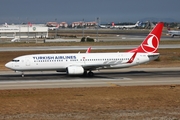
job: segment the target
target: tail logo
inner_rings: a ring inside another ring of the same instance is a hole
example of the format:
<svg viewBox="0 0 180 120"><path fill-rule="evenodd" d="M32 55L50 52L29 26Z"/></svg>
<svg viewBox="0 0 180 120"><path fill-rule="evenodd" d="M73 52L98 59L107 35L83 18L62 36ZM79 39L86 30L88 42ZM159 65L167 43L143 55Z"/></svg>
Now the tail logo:
<svg viewBox="0 0 180 120"><path fill-rule="evenodd" d="M142 49L146 52L148 53L149 52L154 52L158 49L159 43L159 41L156 35L152 34L148 34L150 35L148 36L146 41L141 44Z"/></svg>

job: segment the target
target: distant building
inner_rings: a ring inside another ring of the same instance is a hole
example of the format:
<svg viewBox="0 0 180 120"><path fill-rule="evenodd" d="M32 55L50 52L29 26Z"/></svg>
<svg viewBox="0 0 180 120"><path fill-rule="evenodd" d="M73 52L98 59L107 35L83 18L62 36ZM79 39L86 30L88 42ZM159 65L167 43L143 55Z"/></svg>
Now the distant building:
<svg viewBox="0 0 180 120"><path fill-rule="evenodd" d="M65 22L63 22L59 23L60 28L61 27L63 27L67 28L68 26L69 25Z"/></svg>
<svg viewBox="0 0 180 120"><path fill-rule="evenodd" d="M97 22L85 22L85 25L88 26L96 26L97 24Z"/></svg>
<svg viewBox="0 0 180 120"><path fill-rule="evenodd" d="M78 22L74 22L71 24L72 28L79 26L81 26L86 25L82 23L84 22L80 21Z"/></svg>
<svg viewBox="0 0 180 120"><path fill-rule="evenodd" d="M35 26L31 24L27 25L26 26L24 25L20 26L22 25L14 25L16 26L12 25L13 26L9 25L8 27L0 27L0 38L44 38L48 37L48 27L36 26Z"/></svg>

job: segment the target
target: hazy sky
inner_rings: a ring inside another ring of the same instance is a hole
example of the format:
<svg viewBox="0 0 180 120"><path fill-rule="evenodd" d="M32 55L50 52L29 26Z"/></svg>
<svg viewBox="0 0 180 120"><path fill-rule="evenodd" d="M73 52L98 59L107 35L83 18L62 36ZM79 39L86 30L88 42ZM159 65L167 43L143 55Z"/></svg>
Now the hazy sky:
<svg viewBox="0 0 180 120"><path fill-rule="evenodd" d="M180 0L0 0L0 23L6 22L10 23L17 22L26 22L30 21L33 22L42 22L44 23L48 21L55 21L59 22L66 21L66 22L81 21L84 19L86 21L94 21L99 16L101 23L106 23L114 21L115 22L134 22L141 19L146 18L157 18L161 20L166 18L170 18L176 21L180 21Z"/></svg>

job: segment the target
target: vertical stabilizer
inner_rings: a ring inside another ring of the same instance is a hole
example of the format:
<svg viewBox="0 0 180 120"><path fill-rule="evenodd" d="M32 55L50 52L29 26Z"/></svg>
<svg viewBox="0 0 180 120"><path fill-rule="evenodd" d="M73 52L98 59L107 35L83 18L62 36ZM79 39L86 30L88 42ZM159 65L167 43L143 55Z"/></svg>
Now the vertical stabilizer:
<svg viewBox="0 0 180 120"><path fill-rule="evenodd" d="M148 35L144 40L139 47L129 51L127 52L135 52L150 53L156 53L159 46L160 39L162 32L162 31L164 24L163 22L159 22L154 28Z"/></svg>

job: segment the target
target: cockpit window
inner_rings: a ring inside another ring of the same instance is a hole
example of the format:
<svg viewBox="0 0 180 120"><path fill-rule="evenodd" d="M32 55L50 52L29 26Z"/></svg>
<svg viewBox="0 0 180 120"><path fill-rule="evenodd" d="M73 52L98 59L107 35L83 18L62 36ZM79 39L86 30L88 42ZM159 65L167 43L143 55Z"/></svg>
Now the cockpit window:
<svg viewBox="0 0 180 120"><path fill-rule="evenodd" d="M12 60L12 62L19 62L21 60Z"/></svg>

